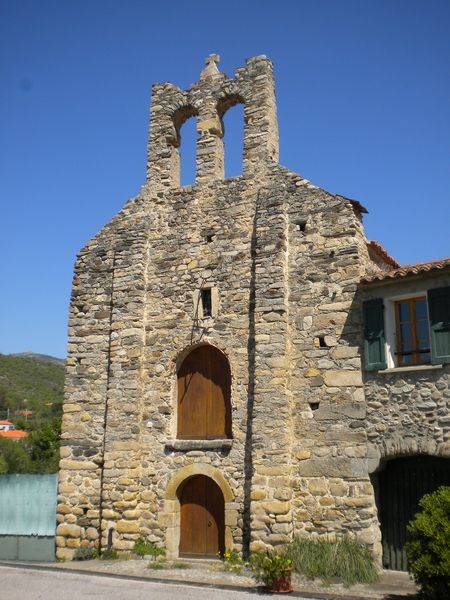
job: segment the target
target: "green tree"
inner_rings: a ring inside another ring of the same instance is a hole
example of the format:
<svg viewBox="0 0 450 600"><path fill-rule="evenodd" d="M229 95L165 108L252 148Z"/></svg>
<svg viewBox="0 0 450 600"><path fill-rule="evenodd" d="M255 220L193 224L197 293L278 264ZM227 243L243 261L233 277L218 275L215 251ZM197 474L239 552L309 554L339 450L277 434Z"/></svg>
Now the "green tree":
<svg viewBox="0 0 450 600"><path fill-rule="evenodd" d="M30 472L30 459L21 441L18 441L0 437L0 464L3 464L3 470L6 466L5 474L26 473Z"/></svg>
<svg viewBox="0 0 450 600"><path fill-rule="evenodd" d="M5 458L1 453L0 456L0 475L7 474L8 468L8 466Z"/></svg>
<svg viewBox="0 0 450 600"><path fill-rule="evenodd" d="M31 472L38 473L54 473L58 471L61 418L55 417L50 421L43 422L40 428L31 431L28 437L26 444L31 462Z"/></svg>
<svg viewBox="0 0 450 600"><path fill-rule="evenodd" d="M415 580L421 586L421 597L430 600L442 600L450 597L450 487L442 486L435 492L424 495L419 504L421 509L413 518L407 527L411 537L406 546L408 561L408 569L412 574Z"/></svg>

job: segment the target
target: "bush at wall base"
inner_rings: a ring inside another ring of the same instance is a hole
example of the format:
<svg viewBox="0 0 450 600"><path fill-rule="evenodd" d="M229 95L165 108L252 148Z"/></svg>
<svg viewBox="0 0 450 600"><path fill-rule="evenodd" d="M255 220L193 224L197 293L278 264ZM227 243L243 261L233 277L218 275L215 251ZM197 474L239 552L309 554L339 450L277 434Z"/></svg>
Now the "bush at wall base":
<svg viewBox="0 0 450 600"><path fill-rule="evenodd" d="M406 549L408 560L408 569L421 589L420 597L429 600L442 600L450 597L450 486L442 486L435 492L425 495L420 501L421 510L414 516L408 526L410 538L406 545Z"/></svg>
<svg viewBox="0 0 450 600"><path fill-rule="evenodd" d="M164 557L166 553L164 548L156 546L155 544L147 541L142 538L140 538L134 542L133 553L134 554L141 557L150 556L154 559L156 559L160 557Z"/></svg>
<svg viewBox="0 0 450 600"><path fill-rule="evenodd" d="M294 591L291 584L292 564L292 560L283 554L268 551L265 553L258 553L251 555L249 565L257 581L263 583L265 591L277 593L286 593Z"/></svg>

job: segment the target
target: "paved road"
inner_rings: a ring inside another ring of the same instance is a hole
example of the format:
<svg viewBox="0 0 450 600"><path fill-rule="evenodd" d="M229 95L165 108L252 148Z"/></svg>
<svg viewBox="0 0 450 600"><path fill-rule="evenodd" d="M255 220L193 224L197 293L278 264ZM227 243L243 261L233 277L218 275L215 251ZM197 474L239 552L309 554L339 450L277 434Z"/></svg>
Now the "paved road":
<svg viewBox="0 0 450 600"><path fill-rule="evenodd" d="M81 574L70 572L55 572L0 566L0 600L130 600L201 600L251 600L265 597L253 591L248 592L207 588L168 583L160 583L148 581L134 581L88 574Z"/></svg>

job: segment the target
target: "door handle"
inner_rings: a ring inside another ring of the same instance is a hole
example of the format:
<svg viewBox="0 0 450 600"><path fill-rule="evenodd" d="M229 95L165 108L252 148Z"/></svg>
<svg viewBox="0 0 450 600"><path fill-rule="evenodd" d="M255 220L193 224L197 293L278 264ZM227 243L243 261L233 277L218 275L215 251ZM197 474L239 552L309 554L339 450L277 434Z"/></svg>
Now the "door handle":
<svg viewBox="0 0 450 600"><path fill-rule="evenodd" d="M210 521L208 521L208 527L211 527L212 526L212 522Z"/></svg>

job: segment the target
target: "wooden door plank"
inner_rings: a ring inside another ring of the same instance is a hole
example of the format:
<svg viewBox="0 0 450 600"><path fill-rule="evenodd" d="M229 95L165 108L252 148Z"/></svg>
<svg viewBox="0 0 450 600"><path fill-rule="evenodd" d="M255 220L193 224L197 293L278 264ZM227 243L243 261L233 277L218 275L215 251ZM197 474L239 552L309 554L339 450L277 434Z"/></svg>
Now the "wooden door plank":
<svg viewBox="0 0 450 600"><path fill-rule="evenodd" d="M217 484L213 480L209 479L207 484L206 507L208 518L206 537L206 554L212 556L216 556L220 552L224 553L224 500L222 492Z"/></svg>
<svg viewBox="0 0 450 600"><path fill-rule="evenodd" d="M206 490L204 476L196 476L188 480L184 486L182 492L180 505L180 555L193 555L204 556L206 551L206 534L207 514L205 506L206 498Z"/></svg>
<svg viewBox="0 0 450 600"><path fill-rule="evenodd" d="M205 358L205 347L200 347L191 352L184 361L178 373L178 437L182 439L204 439L206 434L206 414L204 406L205 400L210 394L210 387L209 372Z"/></svg>

